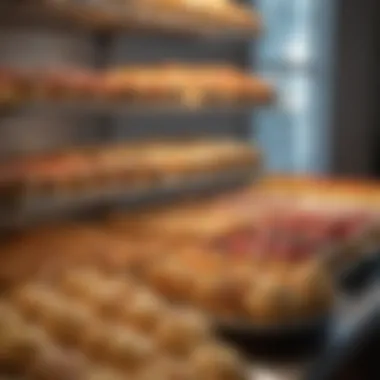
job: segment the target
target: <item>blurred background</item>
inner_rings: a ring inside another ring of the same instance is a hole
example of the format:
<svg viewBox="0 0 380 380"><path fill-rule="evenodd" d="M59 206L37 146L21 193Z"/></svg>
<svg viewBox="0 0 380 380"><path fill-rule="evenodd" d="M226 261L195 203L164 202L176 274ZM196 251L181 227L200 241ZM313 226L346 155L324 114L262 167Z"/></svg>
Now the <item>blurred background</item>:
<svg viewBox="0 0 380 380"><path fill-rule="evenodd" d="M271 27L266 32L264 36L252 50L253 61L262 75L269 78L279 90L279 102L273 109L262 112L254 119L259 140L268 153L270 170L304 173L307 172L324 172L330 170L331 148L331 123L334 107L332 103L335 99L333 95L337 89L333 83L335 78L333 65L337 63L337 42L339 4L335 1L257 1L258 7Z"/></svg>
<svg viewBox="0 0 380 380"><path fill-rule="evenodd" d="M289 171L334 172L343 174L376 175L376 148L372 145L376 139L376 90L378 81L376 67L376 46L378 46L378 34L375 16L377 9L377 2L365 1L359 5L354 1L258 1L257 5L261 10L271 26L253 53L260 71L274 80L280 89L280 104L278 108L262 113L257 119L258 137L269 153L269 164L273 169Z"/></svg>

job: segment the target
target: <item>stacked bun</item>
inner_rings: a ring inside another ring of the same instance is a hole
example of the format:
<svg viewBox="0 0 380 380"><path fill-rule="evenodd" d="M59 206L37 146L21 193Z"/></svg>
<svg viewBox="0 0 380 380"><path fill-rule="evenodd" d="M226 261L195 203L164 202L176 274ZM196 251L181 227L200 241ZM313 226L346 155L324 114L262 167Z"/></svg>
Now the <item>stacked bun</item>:
<svg viewBox="0 0 380 380"><path fill-rule="evenodd" d="M0 170L0 181L3 185L3 192L10 192L9 196L64 196L84 195L93 192L121 191L143 186L147 188L175 180L179 182L202 176L221 173L232 170L256 170L260 164L260 158L258 152L249 145L231 140L216 140L212 141L151 143L123 145L63 152L18 159L5 163Z"/></svg>
<svg viewBox="0 0 380 380"><path fill-rule="evenodd" d="M12 105L19 102L23 101L29 97L31 89L30 90L31 85L29 76L24 72L15 70L8 68L0 68L0 105Z"/></svg>
<svg viewBox="0 0 380 380"><path fill-rule="evenodd" d="M149 239L148 234L140 236L141 241L151 239L151 244L138 243L133 229L127 232L110 228L76 228L72 225L71 229L37 231L34 236L24 239L24 244L28 244L22 253L20 244L11 250L3 249L9 256L13 251L13 271L6 257L2 268L8 277L8 286L27 283L34 278L55 279L68 268L94 266L111 275L130 273L172 302L195 306L200 310L206 312L216 320L230 320L258 324L271 324L290 323L295 320L320 316L328 312L332 301L332 279L326 267L315 257L297 261L265 259L259 261L248 256L238 256L232 252L223 252L211 249L205 245L191 246L190 241L170 242L164 237L160 238L153 233ZM91 275L85 276L81 272L79 281L75 275L64 283L65 293L74 294L80 298L85 297L88 302L103 298L104 304L100 308L105 316L115 314L114 307L120 288L116 282L109 291L97 286ZM150 317L144 315L146 307L149 311L149 297L139 300L136 304L140 311L131 312L130 318L135 319L141 317L140 326L145 326L150 323ZM123 294L128 295L131 291L123 288Z"/></svg>
<svg viewBox="0 0 380 380"><path fill-rule="evenodd" d="M127 104L167 106L183 106L188 107L214 105L226 105L265 104L273 100L274 94L272 87L265 81L229 66L217 65L175 64L158 64L151 66L128 66L101 72L92 71L87 69L62 68L38 70L31 72L25 72L5 68L0 70L0 102L5 105L28 101L52 101L57 102L84 101L94 105L122 102Z"/></svg>
<svg viewBox="0 0 380 380"><path fill-rule="evenodd" d="M322 316L329 312L333 299L333 284L325 267L316 260L309 260L297 263L264 261L259 265L249 260L236 259L221 256L214 252L197 251L191 250L189 252L170 256L152 263L143 274L145 281L168 298L176 302L185 302L195 306L202 310L206 311L217 320L233 321L237 323L251 323L261 325L291 324L295 322Z"/></svg>
<svg viewBox="0 0 380 380"><path fill-rule="evenodd" d="M247 190L203 201L194 200L187 203L135 212L127 216L118 215L101 222L53 227L34 231L3 247L1 281L9 287L41 275L47 278L55 277L65 269L91 264L111 274L129 273L141 280L173 302L195 305L217 319L239 320L259 324L289 323L303 318L316 317L328 312L332 302L335 269L341 269L379 246L379 212L364 195L369 194L373 202L380 194L373 185L359 187L344 183L338 184L322 181L312 181L309 186L300 180L294 182L277 179ZM104 307L104 313L113 313L111 305ZM341 202L335 203L335 195L341 194ZM147 303L144 299L139 305L144 309Z"/></svg>
<svg viewBox="0 0 380 380"><path fill-rule="evenodd" d="M159 16L163 16L171 17L176 26L181 21L190 27L198 25L202 25L202 22L207 22L207 28L213 28L217 30L224 28L228 30L236 30L257 32L261 27L261 23L258 14L250 8L240 5L228 0L207 0L202 1L196 0L140 0L131 4L135 4L136 11L140 13L142 17L152 15L154 11Z"/></svg>
<svg viewBox="0 0 380 380"><path fill-rule="evenodd" d="M62 376L62 379L77 378L91 379L100 374L105 375L107 379L122 379L127 375L132 379L148 379L152 376L165 379L240 379L246 376L245 364L234 351L223 345L214 338L207 320L197 313L183 308L174 308L137 283L127 278L110 278L96 271L88 269L72 272L63 276L54 284L34 282L20 288L12 294L8 301L1 304L0 329L0 344L2 364L16 368L19 374L40 379L43 371L50 371L49 375Z"/></svg>
<svg viewBox="0 0 380 380"><path fill-rule="evenodd" d="M257 33L261 28L261 21L258 14L250 7L239 5L233 1L221 0L146 0L110 1L84 2L79 5L74 0L64 0L57 3L52 0L46 0L44 5L46 9L58 17L62 14L66 22L71 19L87 26L123 29L133 27L140 28L154 28L172 31L195 33L200 31L206 33L210 31L221 33L235 31L242 33Z"/></svg>

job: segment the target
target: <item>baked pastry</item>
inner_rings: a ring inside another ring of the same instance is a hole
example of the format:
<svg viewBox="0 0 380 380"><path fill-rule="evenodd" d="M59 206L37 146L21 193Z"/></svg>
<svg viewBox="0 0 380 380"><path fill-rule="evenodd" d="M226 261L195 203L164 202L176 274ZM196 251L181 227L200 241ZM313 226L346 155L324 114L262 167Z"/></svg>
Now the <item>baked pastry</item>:
<svg viewBox="0 0 380 380"><path fill-rule="evenodd" d="M132 299L128 305L120 310L120 316L123 321L137 329L145 333L150 333L156 329L160 320L168 311L168 306L158 297L151 294L153 293L146 291L138 291L131 297Z"/></svg>
<svg viewBox="0 0 380 380"><path fill-rule="evenodd" d="M136 378L140 380L149 380L158 379L162 380L167 379L193 379L194 375L193 371L187 363L182 363L181 361L173 360L164 356L156 358L150 366L146 368L143 368L140 372L136 374Z"/></svg>
<svg viewBox="0 0 380 380"><path fill-rule="evenodd" d="M5 106L13 105L25 100L29 98L30 94L30 87L31 87L27 73L10 69L4 68L0 68L0 105Z"/></svg>
<svg viewBox="0 0 380 380"><path fill-rule="evenodd" d="M227 104L235 105L242 101L248 104L267 103L273 99L273 89L264 80L227 65L213 64L196 64L170 63L164 64L129 66L99 72L77 68L49 68L28 73L4 68L0 70L0 103L7 104L25 100L70 101L85 101L94 102L98 101L125 102L129 104L140 104L182 106L190 108L194 108L210 104L223 105ZM215 14L223 9L224 17L228 18L232 27L241 28L244 23L248 25L250 18L246 12L227 5L215 6ZM208 17L207 9L201 4L195 8Z"/></svg>
<svg viewBox="0 0 380 380"><path fill-rule="evenodd" d="M154 334L156 340L159 347L164 350L175 356L184 356L188 355L201 343L208 340L210 337L210 327L205 319L198 313L185 310L179 310L160 321Z"/></svg>
<svg viewBox="0 0 380 380"><path fill-rule="evenodd" d="M102 194L106 194L110 191L130 189L140 186L147 186L174 181L181 181L193 175L200 176L205 174L221 172L232 169L250 169L255 170L260 164L259 154L255 148L245 144L227 140L219 140L212 142L167 142L135 145L126 145L94 149L87 149L35 156L27 159L16 160L9 163L9 168L3 167L0 171L0 180L4 194L9 198L14 194L15 199L32 199L40 197L73 197L98 191Z"/></svg>
<svg viewBox="0 0 380 380"><path fill-rule="evenodd" d="M122 72L114 70L115 71L109 71L104 73L102 77L104 94L104 98L108 100L121 101L129 101L134 100L133 83L132 79L128 72Z"/></svg>
<svg viewBox="0 0 380 380"><path fill-rule="evenodd" d="M129 307L129 313L114 314L111 321L94 309L92 300L82 299L80 304L74 297L60 293L66 272L60 282L40 283L30 282L26 288L20 289L10 298L10 304L0 303L0 352L7 354L1 357L2 363L12 368L20 368L22 374L45 379L55 371L59 371L58 378L64 380L74 377L89 379L97 378L94 373L95 368L108 379L120 379L120 372L142 379L149 379L153 375L163 375L165 379L194 378L193 369L190 365L192 360L198 361L191 356L201 345L212 344L217 347L209 323L200 315L192 311L162 304L154 300L154 294L133 279L128 280L135 284L136 293L134 302L130 303L128 296L123 300L119 300L120 310L126 311ZM93 283L95 278L106 288L115 284L115 279L95 271L91 274L88 269L83 277ZM197 375L205 379L209 371L200 364L197 368ZM31 320L24 317L30 309L34 309L40 318ZM33 297L39 300L38 308L31 301ZM80 269L75 276L79 281ZM160 305L152 308L145 305Z"/></svg>
<svg viewBox="0 0 380 380"><path fill-rule="evenodd" d="M194 369L197 379L211 379L215 380L219 379L238 380L247 376L244 367L238 354L232 349L226 348L217 344L207 343L196 348L193 352L190 359L191 365Z"/></svg>
<svg viewBox="0 0 380 380"><path fill-rule="evenodd" d="M245 76L240 83L239 94L239 99L241 103L245 104L253 102L263 104L267 104L272 103L275 97L275 93L273 87L262 79L254 76Z"/></svg>
<svg viewBox="0 0 380 380"><path fill-rule="evenodd" d="M111 369L106 367L98 366L99 367L93 366L86 373L84 378L87 380L122 380L125 378L125 374L120 370Z"/></svg>
<svg viewBox="0 0 380 380"><path fill-rule="evenodd" d="M48 380L53 376L60 380L67 380L71 378L85 377L87 373L87 365L86 360L82 358L77 354L65 352L50 342L50 344L44 344L38 343L36 346L38 350L38 354L30 367L29 367L27 372L30 377L37 378L43 380Z"/></svg>
<svg viewBox="0 0 380 380"><path fill-rule="evenodd" d="M133 332L133 330L110 328L107 335L107 339L104 343L105 358L117 368L124 369L128 371L137 370L147 365L151 361L154 356L156 351L153 342L149 339Z"/></svg>

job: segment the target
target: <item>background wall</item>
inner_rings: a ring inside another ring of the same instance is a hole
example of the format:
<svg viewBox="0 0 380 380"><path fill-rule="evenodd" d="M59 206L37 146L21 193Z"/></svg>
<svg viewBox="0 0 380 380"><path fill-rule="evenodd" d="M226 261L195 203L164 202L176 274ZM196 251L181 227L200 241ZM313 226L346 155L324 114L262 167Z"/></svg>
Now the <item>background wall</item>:
<svg viewBox="0 0 380 380"><path fill-rule="evenodd" d="M309 172L325 172L329 170L330 158L330 141L331 95L333 91L332 65L335 51L336 0L256 0L256 4L267 23L267 29L262 39L259 40L258 49L252 48L252 54L260 73L273 81L278 91L278 104L259 113L255 119L257 136L267 153L269 170L298 173Z"/></svg>
<svg viewBox="0 0 380 380"><path fill-rule="evenodd" d="M332 169L334 173L347 175L364 176L376 174L376 165L379 136L378 132L379 128L378 119L376 122L376 113L379 107L378 86L379 71L378 58L379 50L375 48L378 43L379 33L378 26L379 4L378 0L364 0L359 2L354 0L339 0L337 58L335 70L336 81L335 114L333 126L333 143L334 149L333 154ZM379 168L377 173L380 174Z"/></svg>

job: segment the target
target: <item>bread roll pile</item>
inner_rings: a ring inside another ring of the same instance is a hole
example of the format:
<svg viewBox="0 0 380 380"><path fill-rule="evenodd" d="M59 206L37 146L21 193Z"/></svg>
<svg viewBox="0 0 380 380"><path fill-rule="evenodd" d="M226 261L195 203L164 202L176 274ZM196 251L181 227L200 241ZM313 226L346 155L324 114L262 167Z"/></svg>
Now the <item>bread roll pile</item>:
<svg viewBox="0 0 380 380"><path fill-rule="evenodd" d="M89 105L99 106L99 102L103 104L118 102L129 105L177 106L194 107L213 105L219 106L265 104L272 100L274 96L273 88L263 80L255 76L243 72L231 66L193 64L165 64L130 66L99 72L83 69L59 68L28 72L7 68L0 68L0 104L15 104L28 101L50 101L57 102L84 101Z"/></svg>
<svg viewBox="0 0 380 380"><path fill-rule="evenodd" d="M128 232L105 225L87 227L78 225L77 227L39 230L24 239L24 249L21 243L3 249L6 255L2 267L2 281L10 287L27 282L34 278L55 278L67 269L91 265L113 275L129 273L171 301L176 303L196 306L200 310L206 312L215 320L230 320L258 324L281 324L319 316L328 312L332 301L333 279L323 265L317 260L308 259L300 262L264 260L259 262L247 256L240 257L211 249L202 244L171 242L166 238L164 229L161 237L153 233L135 237L133 229ZM93 287L95 293L101 293L98 287ZM108 297L106 292L104 298Z"/></svg>
<svg viewBox="0 0 380 380"><path fill-rule="evenodd" d="M59 1L58 8L55 0L46 0L46 7L52 4L54 10L68 11L70 15L77 16L73 11L81 11L85 13L85 17L76 17L86 25L100 26L104 25L110 28L127 28L133 26L140 28L156 28L167 30L197 32L197 28L207 31L223 32L235 30L248 33L256 33L262 28L259 16L251 7L243 6L228 0L135 0L119 1L115 0L109 1L82 1L80 5L72 0Z"/></svg>
<svg viewBox="0 0 380 380"><path fill-rule="evenodd" d="M260 20L258 14L250 8L240 5L233 1L227 0L205 0L201 1L197 0L140 0L132 2L141 13L150 14L150 12L155 11L159 14L175 17L186 22L201 25L202 22L207 22L207 27L213 27L217 30L222 27L228 29L237 29L256 32L260 29Z"/></svg>
<svg viewBox="0 0 380 380"><path fill-rule="evenodd" d="M142 277L149 285L174 302L187 303L207 312L216 320L252 324L258 326L291 324L323 316L329 312L333 301L333 285L332 280L325 268L316 260L310 260L299 263L286 263L265 261L258 265L248 260L227 259L214 252L197 251L189 248L188 252L184 252L154 261L144 269Z"/></svg>
<svg viewBox="0 0 380 380"><path fill-rule="evenodd" d="M3 163L0 168L0 182L10 197L60 197L97 194L104 194L140 188L147 188L167 184L199 179L206 175L216 175L233 170L250 170L254 173L260 164L260 155L255 148L247 144L232 140L221 140L198 141L147 142L96 148L86 148L65 152L17 158L12 161Z"/></svg>
<svg viewBox="0 0 380 380"><path fill-rule="evenodd" d="M273 178L264 179L247 190L203 202L195 202L185 205L143 213L134 216L122 215L111 217L110 224L116 229L123 231L132 230L141 236L159 234L172 243L183 244L201 243L204 249L218 252L222 255L247 258L253 261L288 261L299 262L316 256L337 259L338 267L350 263L368 253L375 252L380 243L380 211L379 207L380 187L375 183L358 183L348 181L312 179L283 179Z"/></svg>
<svg viewBox="0 0 380 380"><path fill-rule="evenodd" d="M280 324L319 316L328 312L333 301L333 286L335 269L341 269L373 251L366 250L370 242L371 248L379 246L379 210L376 206L380 191L375 185L362 185L318 180L310 181L272 179L254 188L202 201L194 200L180 204L115 216L98 222L55 226L36 229L23 234L7 244L2 244L2 257L0 269L0 279L5 288L10 288L36 277L55 278L66 268L93 265L110 274L129 273L174 302L194 305L216 319L237 320L255 324ZM300 243L312 238L329 242L333 238L336 245L336 263L325 260L324 251L315 250L313 246L300 250ZM285 213L288 217L273 219L274 211ZM298 239L284 244L284 238ZM267 241L262 234L268 231ZM355 214L360 209L364 216ZM355 239L357 244L348 247ZM282 233L273 237L273 232Z"/></svg>
<svg viewBox="0 0 380 380"><path fill-rule="evenodd" d="M50 279L54 278L70 268L79 268L89 266L96 267L107 273L115 274L126 273L139 274L146 263L171 253L168 243L157 236L153 236L149 239L142 239L130 233L117 233L103 226L96 224L87 224L83 222L59 225L42 226L15 234L10 240L1 244L2 256L0 262L0 282L1 290L8 291L16 286L26 283L36 278Z"/></svg>
<svg viewBox="0 0 380 380"><path fill-rule="evenodd" d="M33 282L16 290L7 301L0 304L0 358L2 366L12 372L33 379L49 378L70 379L124 379L190 379L234 380L247 378L245 364L233 350L223 345L214 338L208 323L202 316L188 309L174 308L142 286L127 278L109 277L90 269L66 273L54 284Z"/></svg>

